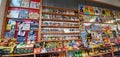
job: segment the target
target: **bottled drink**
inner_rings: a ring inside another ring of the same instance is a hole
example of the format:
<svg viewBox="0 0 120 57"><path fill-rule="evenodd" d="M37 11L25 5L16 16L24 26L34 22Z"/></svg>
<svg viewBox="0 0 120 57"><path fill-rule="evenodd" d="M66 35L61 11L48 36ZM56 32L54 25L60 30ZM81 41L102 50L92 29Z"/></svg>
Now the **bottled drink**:
<svg viewBox="0 0 120 57"><path fill-rule="evenodd" d="M80 50L79 53L79 57L82 57L82 50Z"/></svg>

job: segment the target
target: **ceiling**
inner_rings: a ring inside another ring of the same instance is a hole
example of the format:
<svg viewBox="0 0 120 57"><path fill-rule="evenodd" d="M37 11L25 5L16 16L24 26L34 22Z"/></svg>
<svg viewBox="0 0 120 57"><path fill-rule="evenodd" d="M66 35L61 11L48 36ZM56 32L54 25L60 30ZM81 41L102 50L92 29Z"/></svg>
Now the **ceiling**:
<svg viewBox="0 0 120 57"><path fill-rule="evenodd" d="M108 4L115 6L120 7L120 0L93 0L96 1L102 2Z"/></svg>

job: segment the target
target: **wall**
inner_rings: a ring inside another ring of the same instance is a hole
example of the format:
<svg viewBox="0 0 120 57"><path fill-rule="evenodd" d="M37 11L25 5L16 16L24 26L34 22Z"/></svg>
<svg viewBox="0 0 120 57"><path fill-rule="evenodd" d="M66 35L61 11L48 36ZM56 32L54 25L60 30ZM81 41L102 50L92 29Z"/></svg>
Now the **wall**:
<svg viewBox="0 0 120 57"><path fill-rule="evenodd" d="M120 7L120 0L97 0L95 1L103 2L108 4L112 4L112 5Z"/></svg>
<svg viewBox="0 0 120 57"><path fill-rule="evenodd" d="M68 0L70 1L64 0L43 0L43 5L48 6L54 6L66 8L75 8L76 10L77 6L77 2L74 0Z"/></svg>
<svg viewBox="0 0 120 57"><path fill-rule="evenodd" d="M43 5L48 6L52 6L63 7L67 8L78 9L78 4L82 4L94 6L105 8L111 9L114 10L120 10L120 8L111 6L109 5L104 4L96 2L89 0L43 0Z"/></svg>
<svg viewBox="0 0 120 57"><path fill-rule="evenodd" d="M5 9L6 5L6 1L8 0L1 0L2 4L1 2L0 9L0 33L1 31L3 22ZM0 34L1 36L1 32Z"/></svg>

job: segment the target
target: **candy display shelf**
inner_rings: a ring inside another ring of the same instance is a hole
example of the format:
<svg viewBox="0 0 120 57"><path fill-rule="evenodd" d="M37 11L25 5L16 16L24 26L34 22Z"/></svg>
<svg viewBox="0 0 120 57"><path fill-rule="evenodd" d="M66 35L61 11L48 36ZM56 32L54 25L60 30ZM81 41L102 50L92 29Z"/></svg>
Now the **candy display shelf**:
<svg viewBox="0 0 120 57"><path fill-rule="evenodd" d="M37 55L55 53L66 53L63 55L59 55L62 57L62 56L67 57L71 56L76 57L103 57L106 55L112 54L112 57L116 56L114 54L115 52L119 52L120 48L119 44L115 44L117 42L118 43L120 43L120 41L118 31L116 28L117 27L115 18L111 10L100 8L101 12L100 13L102 14L95 14L93 13L98 13L97 11L91 10L87 12L84 10L87 8L81 7L79 8L84 8L82 13L81 14L81 9L75 10L77 9L63 8L51 6L42 6L42 0L28 0L25 4L22 2L20 2L24 4L22 6L21 4L17 6L12 2L15 0L10 0L8 4L7 5L6 10L3 27L2 30L2 38L5 38L5 40L1 40L0 43L1 46L3 46L2 48L6 49L3 47L10 46L12 47L12 43L13 45L16 39L17 43L15 47L14 48L15 51L9 54L11 55L3 55L3 57L24 56L32 56L37 57ZM108 12L106 14L102 12L104 10ZM7 46L6 41L10 42ZM34 50L38 48L38 50L36 51ZM20 54L24 52L26 54ZM113 46L111 43L115 43L114 44ZM92 14L90 11L93 11ZM9 49L9 47L7 47L7 49ZM88 10L91 9L90 7ZM5 52L7 53L8 50ZM31 45L32 47L32 48L30 47ZM33 4L36 3L35 5ZM31 48L26 48L29 47ZM70 54L68 53L71 52ZM52 54L51 57L53 56Z"/></svg>
<svg viewBox="0 0 120 57"><path fill-rule="evenodd" d="M98 24L113 24L114 26L114 23L106 23L94 22L83 22L86 23ZM116 25L116 24L115 23L115 25Z"/></svg>
<svg viewBox="0 0 120 57"><path fill-rule="evenodd" d="M79 28L79 26L48 26L42 25L42 27L49 28Z"/></svg>
<svg viewBox="0 0 120 57"><path fill-rule="evenodd" d="M3 55L3 57L7 57L10 56L8 57L20 56L25 56L30 55L34 55L34 53L29 53L27 54L13 54L7 55Z"/></svg>
<svg viewBox="0 0 120 57"><path fill-rule="evenodd" d="M70 39L68 40L42 40L39 42L54 42L65 41L71 41L73 40L78 41L82 41L78 39Z"/></svg>
<svg viewBox="0 0 120 57"><path fill-rule="evenodd" d="M61 14L48 12L42 12L42 14L49 14L56 15L67 16L77 16L79 15L67 14Z"/></svg>
<svg viewBox="0 0 120 57"><path fill-rule="evenodd" d="M110 17L114 17L112 16L101 15L89 14L81 14L83 15L94 16L99 16Z"/></svg>
<svg viewBox="0 0 120 57"><path fill-rule="evenodd" d="M23 18L25 19L19 18L7 18L7 20L12 19L13 20L17 19L15 20L31 20L39 22L38 21L40 20L36 19L29 19Z"/></svg>
<svg viewBox="0 0 120 57"><path fill-rule="evenodd" d="M41 14L41 1L39 0L31 0L23 1L19 0L20 2L13 3L14 1L15 0L11 0L7 1L7 2L5 14L4 20L5 22L3 25L2 30L3 28L2 32L2 36L0 37L5 38L9 38L11 36L12 36L11 38L15 38L17 39L22 36L18 36L19 33L17 32L22 32L23 30L25 34L23 35L26 41L28 41L27 39L30 37L26 34L29 34L31 30L32 31L35 32L36 35L34 35L38 37L35 37L35 40L39 40L40 36L39 34L40 30L39 32L40 29L39 26ZM37 4L32 4L33 2ZM13 35L8 35L11 34ZM12 32L14 33L11 33Z"/></svg>
<svg viewBox="0 0 120 57"><path fill-rule="evenodd" d="M26 7L22 7L10 6L10 8L18 8L29 9L40 10L40 8L32 8Z"/></svg>
<svg viewBox="0 0 120 57"><path fill-rule="evenodd" d="M44 21L53 21L64 22L79 22L79 20L68 20L70 19L66 20L58 19L60 20L56 19L41 19Z"/></svg>
<svg viewBox="0 0 120 57"><path fill-rule="evenodd" d="M47 32L45 33L41 33L44 34L80 34L75 32L71 33L73 32L68 33L64 33L58 32Z"/></svg>

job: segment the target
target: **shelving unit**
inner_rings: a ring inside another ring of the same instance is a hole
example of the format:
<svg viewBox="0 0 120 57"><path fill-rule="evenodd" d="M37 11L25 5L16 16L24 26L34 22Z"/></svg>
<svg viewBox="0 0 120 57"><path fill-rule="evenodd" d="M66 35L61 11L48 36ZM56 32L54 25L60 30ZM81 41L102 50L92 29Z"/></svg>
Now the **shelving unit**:
<svg viewBox="0 0 120 57"><path fill-rule="evenodd" d="M41 20L40 22L41 18L42 10L41 11L42 5L42 0L7 0L7 1L4 20L2 30L1 38L9 39L7 38L9 38L17 40L17 44L23 42L30 42L28 41L38 42L41 36L40 37L41 33L40 35L41 31L40 33L41 27L40 29L41 24L40 26ZM26 54L22 54L25 52L21 53L13 52L15 54L11 54L11 50L10 52L10 55L3 55L3 57L7 57L22 56L27 56L31 55L34 56L34 52L33 54L34 49L33 48L31 52L30 48L23 47L25 48L21 48L22 49L26 48L25 49L26 51L26 49L30 50L24 53ZM13 46L9 46L11 47L8 49L12 50L11 49L15 50ZM12 43L10 42L8 41L8 43ZM31 38L32 36L32 40ZM13 44L14 46L14 43ZM19 49L20 50L20 48Z"/></svg>
<svg viewBox="0 0 120 57"><path fill-rule="evenodd" d="M3 34L2 32L2 38L9 38L10 37L9 34L11 34L10 31L13 32L14 32L12 37L14 38L18 38L18 36L16 36L20 33L18 32L24 31L25 35L24 34L25 40L26 41L28 41L28 38L30 40L28 35L30 31L36 32L35 33L35 40L37 41L40 37L38 33L40 28L39 29L40 17L41 13L39 12L41 12L40 8L41 10L41 5L39 4L41 4L40 0L28 0L28 3L24 2L25 3L19 3L18 2L19 6L15 5L12 0L8 1L8 3L6 9L6 14L4 15L6 15L4 19L4 21L5 21L7 22L3 24L6 26L3 26L3 31L2 29ZM37 4L33 6L31 6L33 1L34 2ZM22 29L22 27L21 28L20 30L20 25L22 26L22 22L24 24ZM24 27L25 25L29 27ZM36 14L36 17L33 17L35 16ZM35 26L37 27L32 27ZM33 16L31 16L32 14ZM20 23L21 21L21 24ZM14 31L11 31L12 30Z"/></svg>
<svg viewBox="0 0 120 57"><path fill-rule="evenodd" d="M76 23L80 21L78 20L64 20L52 19L41 19L44 21L54 21L65 22L76 22Z"/></svg>
<svg viewBox="0 0 120 57"><path fill-rule="evenodd" d="M23 18L25 19L19 18L12 18L13 19L12 20L17 20L15 19L20 20L31 20L39 22L38 21L37 19L28 19L30 18L27 19ZM7 17L7 20L11 19Z"/></svg>
<svg viewBox="0 0 120 57"><path fill-rule="evenodd" d="M69 42L73 41L78 42L82 40L79 38L79 33L80 35L79 31L80 33L79 28L79 20L78 16L76 12L78 11L76 10L67 9L63 8L65 9L56 7L48 6L43 6L42 11L43 11L42 13L42 17L41 19L42 23L41 27L42 31L41 29L42 33L41 31L42 37L40 38L42 38L40 42L45 42L46 44L49 43L57 43L61 42L65 43L63 42L67 42L71 41ZM62 43L63 47L61 49L60 47L61 51L64 49L65 49L64 43L63 45ZM69 29L74 29L70 31ZM59 46L55 44L57 46L55 47L59 47ZM67 52L67 49L69 48L67 48L65 52ZM77 31L74 31L75 28ZM51 39L54 38L54 40ZM72 36L69 35L74 35ZM47 25L48 23L49 25ZM58 48L56 48L58 49L60 48ZM50 21L50 24L49 23ZM77 36L74 36L75 35ZM50 40L47 40L48 39Z"/></svg>
<svg viewBox="0 0 120 57"><path fill-rule="evenodd" d="M102 13L98 15L94 14L89 14L81 13L80 10L71 9L55 7L51 6L42 6L42 0L29 0L31 1L35 1L40 4L38 8L23 7L19 6L10 6L10 1L7 2L9 2L7 5L5 20L4 20L5 22L3 28L2 34L2 38L8 38L6 37L14 38L18 38L18 37L20 33L18 32L23 32L24 30L25 34L24 37L26 42L29 41L29 33L31 30L34 31L36 33L35 36L35 41L40 44L40 47L37 47L41 49L39 53L37 54L32 53L22 54L17 54L3 55L3 57L10 56L10 57L15 56L23 56L32 55L35 57L40 54L55 53L65 53L64 57L69 57L68 54L70 51L74 51L81 56L81 54L85 57L104 57L104 55L108 54L112 54L112 57L115 57L114 53L119 51L120 46L118 44L117 46L114 41L112 42L110 40L114 38L112 34L112 37L108 38L104 36L103 38L102 36L102 41L107 38L108 41L110 41L109 43L102 42L102 45L98 44L99 45L98 47L94 47L88 48L82 46L83 41L84 43L82 36L81 37L81 32L83 32L87 31L87 33L90 32L91 34L94 33L99 33L94 37L92 37L92 40L96 40L97 41L101 40L101 39L94 39L96 38L100 35L98 34L102 34L102 32L108 32L108 30L106 30L107 26L106 28L105 25L109 26L111 28L109 31L110 33L111 35L113 30L114 32L114 25L116 25L115 20L116 15L112 14L108 15L102 14ZM20 12L21 10L25 10L25 12L22 12L28 14L28 16L23 18L19 16L21 16ZM18 16L17 18L16 16L10 17L13 16L9 14L13 14L9 11L19 11ZM24 23L23 27L27 24L26 27L29 26L29 29L24 29L20 28L20 25L19 25L21 22ZM89 29L90 27L96 25L103 26L96 29ZM8 33L9 35L11 31L15 33L13 35L12 37L6 34L6 32L10 32ZM34 18L30 16L31 11L33 16L35 14L39 16L38 18L34 17ZM93 20L97 17L103 20L101 21L100 19L99 21ZM91 37L89 36L88 38L88 36L86 38L88 42ZM31 29L32 25L34 26L32 27L36 26L37 27L33 29L33 28ZM45 49L49 49L47 51L43 50ZM89 55L85 52L88 51ZM112 45L112 43L114 43L115 45ZM89 56L84 56L87 55ZM106 10L108 10L107 8ZM37 22L37 26L36 24ZM111 13L111 10L110 11ZM85 17L86 16L88 17ZM108 22L109 21L111 22ZM86 24L88 25L85 25Z"/></svg>
<svg viewBox="0 0 120 57"><path fill-rule="evenodd" d="M3 55L3 57L7 57L10 56L8 57L19 56L25 56L30 55L34 55L34 53L29 53L27 54L13 54L7 55Z"/></svg>
<svg viewBox="0 0 120 57"><path fill-rule="evenodd" d="M115 19L113 13L110 13L110 15L108 16L106 14L103 15L101 12L99 15L92 14L92 15L91 14L84 14L85 9L84 9L85 8L80 6L80 10L78 10L81 16L82 15L84 20L82 21L82 24L84 28L81 29L81 31L87 31L87 33L91 33L92 34L92 31L94 33L96 32L100 34L100 32L106 32L107 31L105 27L103 27L103 25L100 25L99 28L96 29L93 29L93 26L96 24L98 25L99 24L109 25L110 26L111 25L111 29L109 30L110 33L113 33L111 31L114 31L115 30L116 31L115 26L114 25L116 25ZM110 37L109 40L110 42L108 47L110 48L110 50L109 49L107 51L109 50L110 52L107 52L105 51L103 52L102 53L100 52L99 54L96 55L94 54L92 56L88 56L88 57L95 57L95 56L104 57L105 54L107 57L110 57L110 55L109 56L107 56L107 54L111 54L112 57L114 57L114 53L115 51L114 51L115 48L114 48L114 46L111 45L112 43L110 39L113 38L113 37ZM100 22L98 21L97 23L96 21L95 18L93 18L94 16L101 16L102 18L98 18L98 19L102 19L103 21L101 21ZM100 29L100 26L105 29ZM83 11L82 14L81 13L82 10L81 9L83 8ZM92 50L95 50L95 48L92 48ZM98 35L98 37L95 38L99 38L100 36ZM104 21L108 20L107 22L104 22ZM102 47L97 47L97 48L102 48ZM93 54L95 51L92 51ZM116 37L114 37L114 39L116 39ZM84 5L86 7L87 5ZM111 10L108 11L111 12ZM99 12L97 11L98 14ZM106 9L107 11L108 9ZM93 16L92 18L91 16ZM109 23L108 21L110 21ZM103 39L104 37L102 37ZM85 30L82 29L85 29ZM86 39L87 39L87 36ZM105 43L103 44L104 45ZM84 17L84 16L86 16ZM85 25L86 24L86 26ZM88 6L89 7L89 6ZM91 7L91 6L90 6ZM105 10L105 9L104 9ZM87 16L87 17L86 17ZM93 19L92 19L93 18ZM94 20L93 19L94 19ZM113 26L112 25L113 25ZM96 26L97 27L97 26ZM89 38L88 39L89 39ZM115 43L115 42L114 42ZM104 47L105 48L105 47Z"/></svg>
<svg viewBox="0 0 120 57"><path fill-rule="evenodd" d="M44 34L80 34L78 33L63 33L55 32L57 33L52 32L48 32L46 33L41 33Z"/></svg>
<svg viewBox="0 0 120 57"><path fill-rule="evenodd" d="M42 27L49 28L79 28L79 26L46 26L42 25Z"/></svg>

